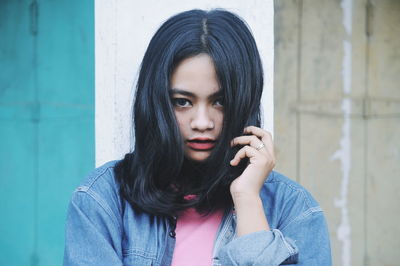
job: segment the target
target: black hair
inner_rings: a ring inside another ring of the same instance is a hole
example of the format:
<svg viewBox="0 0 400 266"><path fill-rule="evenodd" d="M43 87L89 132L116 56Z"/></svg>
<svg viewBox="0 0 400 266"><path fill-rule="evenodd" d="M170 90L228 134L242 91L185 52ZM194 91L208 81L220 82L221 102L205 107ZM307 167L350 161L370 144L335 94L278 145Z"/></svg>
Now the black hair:
<svg viewBox="0 0 400 266"><path fill-rule="evenodd" d="M260 126L260 102L263 86L263 72L260 57L253 37L245 22L235 14L222 9L206 11L196 9L180 13L170 18L160 27L151 40L143 59L137 84L133 114L135 138L134 150L126 155L115 167L116 178L120 185L120 193L135 210L161 216L172 216L189 207L195 207L199 212L208 213L216 209L231 207L232 203L229 187L231 182L240 175L246 166L246 161L235 167L230 166L230 161L239 148L230 148L230 142L233 138L243 134L244 127L251 125ZM211 155L201 164L196 164L185 159L183 141L174 113L169 91L171 75L180 62L185 59L203 53L209 55L213 61L222 93L224 118L222 132ZM188 202L184 199L185 194L196 194L197 198Z"/></svg>

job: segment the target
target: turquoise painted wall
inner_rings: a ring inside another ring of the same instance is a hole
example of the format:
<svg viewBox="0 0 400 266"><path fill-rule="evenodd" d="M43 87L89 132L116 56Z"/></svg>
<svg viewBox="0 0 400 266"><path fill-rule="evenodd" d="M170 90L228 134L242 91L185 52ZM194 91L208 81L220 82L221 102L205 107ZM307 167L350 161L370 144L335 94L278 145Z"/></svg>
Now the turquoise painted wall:
<svg viewBox="0 0 400 266"><path fill-rule="evenodd" d="M94 1L78 0L0 0L0 217L0 265L61 265L64 246L64 226L67 206L72 192L79 182L94 166Z"/></svg>

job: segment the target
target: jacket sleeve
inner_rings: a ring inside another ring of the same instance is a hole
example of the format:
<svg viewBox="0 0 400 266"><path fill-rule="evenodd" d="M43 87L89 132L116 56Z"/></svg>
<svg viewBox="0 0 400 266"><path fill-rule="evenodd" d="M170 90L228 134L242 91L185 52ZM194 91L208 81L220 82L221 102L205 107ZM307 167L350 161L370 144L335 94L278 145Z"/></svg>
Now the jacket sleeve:
<svg viewBox="0 0 400 266"><path fill-rule="evenodd" d="M101 265L123 265L121 258L121 240L122 232L117 218L105 201L103 201L92 191L83 191L84 190L74 192L68 209L66 225L64 261L65 266Z"/></svg>
<svg viewBox="0 0 400 266"><path fill-rule="evenodd" d="M220 254L220 259L223 265L240 265L269 266L286 265L309 266L331 266L331 257L328 233L326 223L322 211L315 211L310 209L302 213L292 222L282 229L274 229L270 231L261 231L249 234L235 239L222 248Z"/></svg>

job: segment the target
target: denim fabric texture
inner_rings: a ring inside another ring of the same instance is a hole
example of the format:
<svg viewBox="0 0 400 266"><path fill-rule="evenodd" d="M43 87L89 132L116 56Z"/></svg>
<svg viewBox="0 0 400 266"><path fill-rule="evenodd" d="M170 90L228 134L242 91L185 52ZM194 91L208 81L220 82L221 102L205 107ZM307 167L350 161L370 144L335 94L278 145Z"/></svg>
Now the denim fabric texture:
<svg viewBox="0 0 400 266"><path fill-rule="evenodd" d="M112 161L94 170L73 193L67 214L64 261L64 265L154 265L165 266L171 263L175 242L171 224L168 219L137 212L119 195L119 186L115 180L113 167L117 161ZM295 182L274 171L270 173L261 191L261 196L264 208L271 230L260 231L239 237L235 237L236 221L235 213L232 209L226 210L215 240L212 265L256 265L271 266L278 265L331 266L331 256L329 236L323 212L318 204L313 198L308 191Z"/></svg>

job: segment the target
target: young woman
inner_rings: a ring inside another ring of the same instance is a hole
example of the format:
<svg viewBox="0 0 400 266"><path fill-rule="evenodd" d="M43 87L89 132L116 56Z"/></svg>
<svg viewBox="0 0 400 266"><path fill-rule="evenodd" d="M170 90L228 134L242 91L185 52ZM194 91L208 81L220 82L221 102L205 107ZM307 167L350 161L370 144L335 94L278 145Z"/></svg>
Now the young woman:
<svg viewBox="0 0 400 266"><path fill-rule="evenodd" d="M271 135L260 127L260 101L263 85L263 71L258 51L252 35L244 22L234 14L223 10L191 10L172 17L163 24L153 37L144 56L137 85L134 110L135 148L123 160L107 163L90 174L74 193L69 208L66 229L65 265L291 265L322 266L331 265L331 260L328 233L323 213L318 204L304 188L273 170L275 159Z"/></svg>

